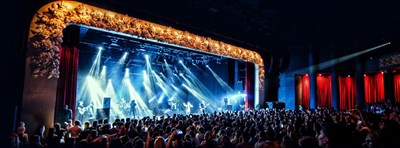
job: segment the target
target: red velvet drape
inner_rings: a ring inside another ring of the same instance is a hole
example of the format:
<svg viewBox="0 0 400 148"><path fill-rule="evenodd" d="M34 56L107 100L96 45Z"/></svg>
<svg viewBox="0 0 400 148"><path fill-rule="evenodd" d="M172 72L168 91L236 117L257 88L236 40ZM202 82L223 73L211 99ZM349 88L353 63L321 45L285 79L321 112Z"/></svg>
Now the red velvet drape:
<svg viewBox="0 0 400 148"><path fill-rule="evenodd" d="M58 80L57 92L56 111L55 115L58 119L57 112L60 110L62 110L64 105L68 105L68 106L72 111L72 119L74 122L75 118L76 102L77 80L78 65L79 53L78 48L80 31L80 27L76 26L70 26L64 29L64 36L65 36L63 40L66 41L60 47L60 63L59 68L60 74Z"/></svg>
<svg viewBox="0 0 400 148"><path fill-rule="evenodd" d="M61 47L60 50L61 61L60 64L60 77L58 80L58 86L57 99L62 102L62 106L67 105L72 111L73 115L72 116L72 120L74 121L75 120L76 100L77 78L78 64L78 59L79 55L78 48L74 47L71 48L67 47ZM63 107L59 108L60 109Z"/></svg>
<svg viewBox="0 0 400 148"><path fill-rule="evenodd" d="M365 75L364 78L364 84L365 98L365 102L367 103L371 103L382 102L385 100L384 89L384 81L383 74L375 74L373 75Z"/></svg>
<svg viewBox="0 0 400 148"><path fill-rule="evenodd" d="M339 99L340 107L339 105L340 110L351 109L353 109L355 105L356 90L355 83L355 79L352 77L339 76Z"/></svg>
<svg viewBox="0 0 400 148"><path fill-rule="evenodd" d="M309 76L303 76L302 79L302 106L305 108L309 108L310 106L310 80Z"/></svg>
<svg viewBox="0 0 400 148"><path fill-rule="evenodd" d="M305 110L306 109L310 107L310 81L309 76L302 76L298 75L297 77L296 75L296 88L295 92L296 100L297 104L302 106Z"/></svg>
<svg viewBox="0 0 400 148"><path fill-rule="evenodd" d="M397 103L400 103L400 74L394 74L394 86L395 100L393 100Z"/></svg>
<svg viewBox="0 0 400 148"><path fill-rule="evenodd" d="M245 72L246 78L245 89L246 93L245 108L246 110L253 109L254 109L254 82L255 68L253 63L246 63L246 74Z"/></svg>
<svg viewBox="0 0 400 148"><path fill-rule="evenodd" d="M331 108L332 106L332 93L331 76L329 75L319 75L321 76L317 76L317 105L322 108Z"/></svg>

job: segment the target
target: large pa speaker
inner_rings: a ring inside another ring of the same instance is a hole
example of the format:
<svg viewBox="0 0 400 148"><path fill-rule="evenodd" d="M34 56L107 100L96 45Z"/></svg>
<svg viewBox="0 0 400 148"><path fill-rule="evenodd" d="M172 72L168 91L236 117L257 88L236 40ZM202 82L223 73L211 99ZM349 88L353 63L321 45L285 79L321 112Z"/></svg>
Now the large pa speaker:
<svg viewBox="0 0 400 148"><path fill-rule="evenodd" d="M110 108L100 108L96 109L96 119L109 119L110 113Z"/></svg>

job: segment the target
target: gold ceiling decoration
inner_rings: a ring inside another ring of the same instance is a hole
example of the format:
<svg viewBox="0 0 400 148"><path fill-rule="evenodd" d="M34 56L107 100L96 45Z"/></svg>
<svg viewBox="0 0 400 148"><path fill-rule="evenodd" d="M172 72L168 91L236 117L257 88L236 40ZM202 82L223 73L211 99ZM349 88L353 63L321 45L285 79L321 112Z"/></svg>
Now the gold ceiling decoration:
<svg viewBox="0 0 400 148"><path fill-rule="evenodd" d="M171 27L161 25L138 19L130 16L117 13L85 4L73 1L59 1L49 3L44 6L36 13L31 22L28 46L29 51L32 53L29 57L31 61L32 76L36 77L40 76L44 76L48 78L59 78L59 65L60 61L59 48L63 40L63 29L70 24L79 24L119 32L136 36L147 39L152 39L161 42L187 47L198 51L220 55L233 58L239 59L256 64L259 68L259 86L260 97L263 96L264 84L264 65L262 57L256 52L232 45L217 41L207 37L198 36L185 31L178 30Z"/></svg>

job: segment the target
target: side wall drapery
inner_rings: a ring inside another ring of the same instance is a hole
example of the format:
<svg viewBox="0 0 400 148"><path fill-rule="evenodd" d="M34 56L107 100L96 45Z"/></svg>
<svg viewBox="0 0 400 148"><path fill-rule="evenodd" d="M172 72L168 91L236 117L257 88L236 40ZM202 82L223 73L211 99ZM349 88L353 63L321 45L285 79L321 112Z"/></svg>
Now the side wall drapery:
<svg viewBox="0 0 400 148"><path fill-rule="evenodd" d="M364 84L365 102L368 103L372 103L381 102L385 101L384 88L384 75L382 74L375 74L371 75L365 75L364 78Z"/></svg>
<svg viewBox="0 0 400 148"><path fill-rule="evenodd" d="M76 101L77 79L78 66L79 52L78 50L80 27L76 26L68 26L64 31L64 40L65 42L61 45L60 50L60 76L58 80L57 92L56 111L56 122L61 122L62 117L58 116L58 112L63 109L63 106L66 105L72 110L72 118L73 122L75 119Z"/></svg>
<svg viewBox="0 0 400 148"><path fill-rule="evenodd" d="M355 80L353 77L339 76L339 80L338 78L339 84L339 96L340 110L351 109L353 109L355 106L356 89L355 84Z"/></svg>
<svg viewBox="0 0 400 148"><path fill-rule="evenodd" d="M297 94L295 94L297 105L301 105L304 109L308 109L310 106L310 81L309 76L298 75L297 77L296 75L296 81L295 86L296 84L295 90L296 88L295 93Z"/></svg>
<svg viewBox="0 0 400 148"><path fill-rule="evenodd" d="M329 75L319 75L321 76L317 76L317 103L318 107L325 108L331 108L332 106L332 93L331 76Z"/></svg>
<svg viewBox="0 0 400 148"><path fill-rule="evenodd" d="M400 74L394 74L394 93L395 97L394 101L397 103L400 103Z"/></svg>

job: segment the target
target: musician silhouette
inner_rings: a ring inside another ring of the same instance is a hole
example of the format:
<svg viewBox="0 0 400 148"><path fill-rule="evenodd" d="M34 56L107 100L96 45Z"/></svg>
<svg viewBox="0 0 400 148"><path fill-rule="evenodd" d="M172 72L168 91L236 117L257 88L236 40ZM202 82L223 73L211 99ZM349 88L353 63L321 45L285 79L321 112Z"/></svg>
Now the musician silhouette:
<svg viewBox="0 0 400 148"><path fill-rule="evenodd" d="M136 107L137 105L135 100L131 100L130 105L130 114L133 115L134 118L136 118Z"/></svg>
<svg viewBox="0 0 400 148"><path fill-rule="evenodd" d="M224 107L223 105L224 111L225 111L229 110L228 105L229 105L228 102L228 98L225 97L223 100L224 104L223 103Z"/></svg>
<svg viewBox="0 0 400 148"><path fill-rule="evenodd" d="M206 108L207 108L209 104L207 104L206 105L205 100L201 100L203 101L201 102L199 107L200 109L200 113L205 114L206 112Z"/></svg>
<svg viewBox="0 0 400 148"><path fill-rule="evenodd" d="M185 106L186 110L186 115L189 115L191 111L191 109L193 106L189 101L185 104L184 102L183 105Z"/></svg>
<svg viewBox="0 0 400 148"><path fill-rule="evenodd" d="M77 106L78 110L78 117L77 115L78 120L83 121L84 119L84 114L87 110L87 106L86 108L83 104L83 101L79 101L78 108Z"/></svg>
<svg viewBox="0 0 400 148"><path fill-rule="evenodd" d="M175 111L177 108L177 102L176 98L175 99L174 97L170 98L169 102L170 100L171 110Z"/></svg>

